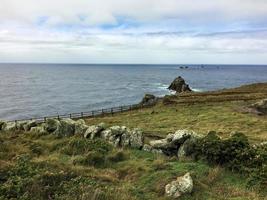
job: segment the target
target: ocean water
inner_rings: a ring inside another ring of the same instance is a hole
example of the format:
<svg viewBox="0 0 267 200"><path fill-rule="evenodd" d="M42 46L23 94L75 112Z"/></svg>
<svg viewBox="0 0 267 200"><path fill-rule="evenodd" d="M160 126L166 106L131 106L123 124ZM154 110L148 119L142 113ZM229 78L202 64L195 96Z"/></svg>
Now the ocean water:
<svg viewBox="0 0 267 200"><path fill-rule="evenodd" d="M201 91L214 90L239 86L245 84L259 82L267 82L267 66L249 66L227 65L206 65L202 67L199 65L186 65L190 67L186 69L180 69L179 65L107 65L63 64L0 64L0 119L17 119L69 113L76 112L82 112L97 109L130 104L138 103L145 93L150 93L160 96L171 93L167 89L168 85L172 82L175 77L182 76L190 86L192 88L197 91Z"/></svg>

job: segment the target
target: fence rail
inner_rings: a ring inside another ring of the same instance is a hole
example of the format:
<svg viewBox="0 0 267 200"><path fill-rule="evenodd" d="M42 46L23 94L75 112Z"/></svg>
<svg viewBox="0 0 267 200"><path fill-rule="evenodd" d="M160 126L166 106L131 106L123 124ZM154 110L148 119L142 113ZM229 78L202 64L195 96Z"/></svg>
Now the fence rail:
<svg viewBox="0 0 267 200"><path fill-rule="evenodd" d="M67 119L65 118L75 119L88 118L104 116L104 115L109 114L113 115L113 114L127 111L140 109L141 108L151 107L156 104L152 103L150 104L143 105L141 104L137 104L121 106L109 108L102 109L89 111L81 112L77 113L73 113L60 115L56 115L41 117L27 118L23 119L11 120L8 122L16 122L23 121L34 120L38 122L38 123L42 123L46 121L48 119Z"/></svg>

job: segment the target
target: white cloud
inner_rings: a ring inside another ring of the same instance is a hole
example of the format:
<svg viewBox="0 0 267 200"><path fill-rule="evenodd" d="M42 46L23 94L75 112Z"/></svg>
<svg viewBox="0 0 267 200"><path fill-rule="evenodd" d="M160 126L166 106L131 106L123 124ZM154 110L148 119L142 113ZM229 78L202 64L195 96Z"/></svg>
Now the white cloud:
<svg viewBox="0 0 267 200"><path fill-rule="evenodd" d="M267 18L267 0L261 0L142 0L37 0L0 0L0 62L20 61L29 62L93 62L102 63L106 62L135 63L216 63L220 62L237 63L267 63L267 32L263 21ZM117 25L112 29L101 29L102 24ZM65 25L69 25L67 31L63 29ZM120 22L122 18L126 22Z"/></svg>
<svg viewBox="0 0 267 200"><path fill-rule="evenodd" d="M150 21L168 18L195 20L209 20L207 21L218 19L222 20L239 19L244 20L260 18L262 19L266 19L267 13L267 0L215 0L213 1L207 0L137 0L58 0L0 0L0 20L17 20L30 23L35 21L38 16L50 16L49 23L79 23L78 14L87 16L87 17L84 23L92 24L111 23L116 23L116 16L125 16L142 21Z"/></svg>

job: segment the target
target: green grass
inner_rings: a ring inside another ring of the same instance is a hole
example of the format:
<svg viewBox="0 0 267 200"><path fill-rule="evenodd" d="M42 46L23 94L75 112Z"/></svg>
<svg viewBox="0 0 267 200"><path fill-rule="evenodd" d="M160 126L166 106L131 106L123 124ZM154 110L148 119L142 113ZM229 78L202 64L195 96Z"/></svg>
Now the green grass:
<svg viewBox="0 0 267 200"><path fill-rule="evenodd" d="M115 148L103 141L99 140L90 141L77 136L61 138L51 135L44 136L31 133L14 132L10 133L0 132L0 199L62 199L117 200L154 199L169 200L164 194L164 188L166 184L187 172L191 173L194 183L193 193L182 197L181 200L192 200L196 199L203 200L251 200L264 199L267 190L260 188L256 184L248 185L248 177L215 165L212 166L201 160L195 161L188 158L180 161L173 157L166 157L143 151L131 149L121 149ZM222 138L229 138L232 132L242 132L249 138L250 142L267 141L267 117L243 111L254 101L267 96L267 84L255 84L234 89L203 93L184 94L168 99L170 104L165 106L161 100L155 107L137 110L96 118L86 119L87 124L98 124L103 121L108 125L124 125L130 128L142 128L146 136L146 141L158 136L162 137L179 129L190 129L206 135L210 130L215 130Z"/></svg>
<svg viewBox="0 0 267 200"><path fill-rule="evenodd" d="M96 140L94 141L86 140L76 136L60 139L50 135L37 137L30 133L0 133L1 146L0 151L0 199L10 198L21 199L46 199L50 198L59 199L168 199L164 194L164 187L169 182L189 171L192 175L194 182L194 192L190 195L186 195L181 199L264 199L254 190L247 188L244 182L244 177L239 176L219 167L212 167L201 161L196 162L191 160L178 161L176 158L170 158L138 150L128 149L123 150L114 148L102 141Z"/></svg>
<svg viewBox="0 0 267 200"><path fill-rule="evenodd" d="M237 102L223 102L205 103L189 105L187 104L177 104L165 106L160 104L154 107L117 114L113 116L109 116L87 119L87 124L97 124L101 122L105 122L109 125L124 125L133 128L137 127L143 129L147 135L159 135L163 136L169 133L172 133L179 129L190 129L200 133L205 134L210 130L214 130L219 133L220 136L225 137L229 137L232 132L241 132L248 136L251 141L264 141L267 137L267 116L260 116L250 113L245 113L241 112L242 108L250 104L250 102L245 102L239 101Z"/></svg>

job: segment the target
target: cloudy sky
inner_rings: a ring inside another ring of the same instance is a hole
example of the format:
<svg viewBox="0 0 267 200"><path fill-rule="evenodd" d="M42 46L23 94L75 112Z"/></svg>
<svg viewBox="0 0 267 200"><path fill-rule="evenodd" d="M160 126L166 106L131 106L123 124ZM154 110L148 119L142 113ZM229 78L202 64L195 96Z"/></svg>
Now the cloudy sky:
<svg viewBox="0 0 267 200"><path fill-rule="evenodd" d="M192 63L261 64L267 64L267 0L0 0L0 62L37 62L60 63L169 63Z"/></svg>

